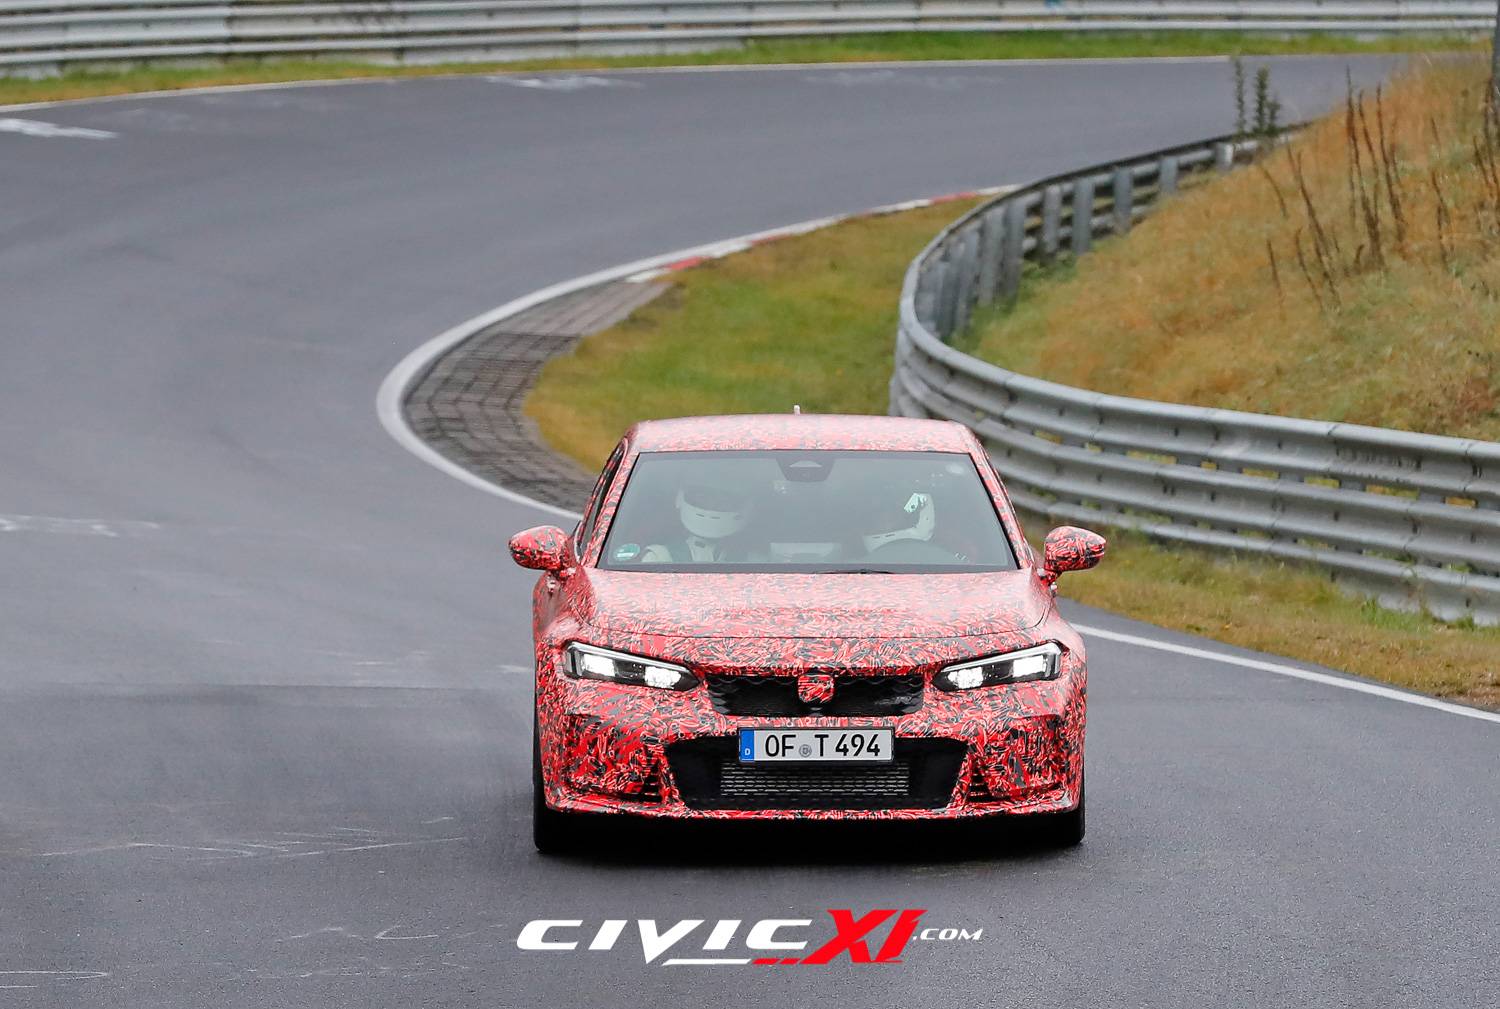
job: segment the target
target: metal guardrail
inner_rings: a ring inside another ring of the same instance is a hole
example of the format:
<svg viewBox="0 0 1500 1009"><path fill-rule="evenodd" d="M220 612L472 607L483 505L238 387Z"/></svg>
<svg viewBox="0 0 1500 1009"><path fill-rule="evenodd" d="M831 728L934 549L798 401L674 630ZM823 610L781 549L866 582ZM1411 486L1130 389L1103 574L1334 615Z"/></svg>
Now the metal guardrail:
<svg viewBox="0 0 1500 1009"><path fill-rule="evenodd" d="M1091 392L1017 374L961 353L944 342L963 330L975 308L1016 295L1024 263L1081 255L1098 237L1123 233L1166 193L1251 157L1256 143L1222 138L1040 181L988 202L949 226L911 263L903 284L890 412L958 420L972 427L985 442L1018 507L1051 520L1136 529L1156 538L1314 563L1390 606L1424 608L1444 618L1500 624L1500 444L1359 426L1155 402Z"/></svg>
<svg viewBox="0 0 1500 1009"><path fill-rule="evenodd" d="M403 63L537 58L580 54L662 53L733 46L749 40L906 31L1087 30L1189 30L1478 32L1490 30L1496 13L1492 0L771 0L667 0L648 4L631 0L380 0L350 3L255 0L0 0L0 74L42 75L77 68L153 63L194 62L226 57L334 58Z"/></svg>

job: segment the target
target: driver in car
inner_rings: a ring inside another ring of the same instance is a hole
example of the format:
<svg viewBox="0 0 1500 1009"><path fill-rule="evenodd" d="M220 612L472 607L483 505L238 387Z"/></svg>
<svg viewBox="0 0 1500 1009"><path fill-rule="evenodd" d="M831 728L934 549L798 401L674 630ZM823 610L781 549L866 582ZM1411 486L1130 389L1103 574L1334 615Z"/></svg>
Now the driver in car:
<svg viewBox="0 0 1500 1009"><path fill-rule="evenodd" d="M690 482L678 489L675 502L682 534L666 542L648 544L638 559L647 563L706 563L739 559L743 553L734 539L748 525L753 509L752 501L744 490L725 484Z"/></svg>

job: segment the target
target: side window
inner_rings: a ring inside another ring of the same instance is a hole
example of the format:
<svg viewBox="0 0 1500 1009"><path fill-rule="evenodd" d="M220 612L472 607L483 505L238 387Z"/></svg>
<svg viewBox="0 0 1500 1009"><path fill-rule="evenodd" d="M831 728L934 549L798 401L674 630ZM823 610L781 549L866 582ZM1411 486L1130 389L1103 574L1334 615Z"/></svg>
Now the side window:
<svg viewBox="0 0 1500 1009"><path fill-rule="evenodd" d="M575 535L575 550L581 558L592 536L609 487L612 483L624 454L624 445L622 441L614 450L602 471L591 494L587 507Z"/></svg>

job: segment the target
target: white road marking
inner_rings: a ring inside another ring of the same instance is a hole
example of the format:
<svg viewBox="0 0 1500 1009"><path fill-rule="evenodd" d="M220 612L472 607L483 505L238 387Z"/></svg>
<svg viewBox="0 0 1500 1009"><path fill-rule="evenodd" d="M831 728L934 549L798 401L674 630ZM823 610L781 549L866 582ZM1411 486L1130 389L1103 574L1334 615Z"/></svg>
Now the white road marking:
<svg viewBox="0 0 1500 1009"><path fill-rule="evenodd" d="M1500 724L1500 714L1449 702L1395 688L1315 671L1270 661L1245 657L1082 625L1074 624L1075 629L1083 635L1229 665L1244 667L1388 699L1478 720Z"/></svg>
<svg viewBox="0 0 1500 1009"><path fill-rule="evenodd" d="M119 136L113 131L77 127L69 127L42 121L16 118L0 118L0 132L12 132L34 137L53 138L113 139Z"/></svg>
<svg viewBox="0 0 1500 1009"><path fill-rule="evenodd" d="M252 853L241 850L227 848L150 842L126 842L117 844L104 845L74 849L59 850L36 853L35 857L55 857L101 853L139 849L163 849L184 852L208 852L214 857L240 858L250 857Z"/></svg>
<svg viewBox="0 0 1500 1009"><path fill-rule="evenodd" d="M597 76L561 75L551 76L519 77L504 75L491 75L483 78L489 82L530 89L571 92L594 88L612 88L617 87L636 88L644 86L637 82Z"/></svg>
<svg viewBox="0 0 1500 1009"><path fill-rule="evenodd" d="M138 535L161 528L157 523L136 520L76 519L45 516L0 513L0 533L31 532L101 536L113 538Z"/></svg>
<svg viewBox="0 0 1500 1009"><path fill-rule="evenodd" d="M352 932L344 926L325 926L312 931L291 935L276 941L291 941L302 940L328 934L338 935L356 939L362 939L366 937Z"/></svg>
<svg viewBox="0 0 1500 1009"><path fill-rule="evenodd" d="M39 987L41 983L99 980L110 976L108 972L87 970L0 970L0 989L33 989ZM24 983L32 980L38 983Z"/></svg>
<svg viewBox="0 0 1500 1009"><path fill-rule="evenodd" d="M440 934L402 935L390 934L400 928L403 923L398 923L387 927L371 937L376 940L422 940L438 938Z"/></svg>
<svg viewBox="0 0 1500 1009"><path fill-rule="evenodd" d="M295 858L381 849L466 841L470 839L466 836L455 836L402 841L398 841L346 846L322 850L295 852L274 856L278 858Z"/></svg>
<svg viewBox="0 0 1500 1009"><path fill-rule="evenodd" d="M273 845L235 841L223 842L234 847L226 847L137 841L34 853L31 857L60 857L140 850L163 850L199 857L195 860L207 861L258 857L284 859L340 854L381 849L467 841L467 836L442 837L358 844L346 843L360 838L336 839L322 838L321 843L333 845L312 850L288 851ZM313 841L291 842L293 844L308 844L319 843ZM246 848L269 849L252 851Z"/></svg>
<svg viewBox="0 0 1500 1009"><path fill-rule="evenodd" d="M822 85L826 84L848 88L891 85L907 88L917 88L949 92L958 91L971 86L991 87L1007 87L1010 81L1002 75L944 74L930 74L897 73L893 70L883 69L869 69L854 71L842 71L832 74L808 72L800 78L806 83Z"/></svg>

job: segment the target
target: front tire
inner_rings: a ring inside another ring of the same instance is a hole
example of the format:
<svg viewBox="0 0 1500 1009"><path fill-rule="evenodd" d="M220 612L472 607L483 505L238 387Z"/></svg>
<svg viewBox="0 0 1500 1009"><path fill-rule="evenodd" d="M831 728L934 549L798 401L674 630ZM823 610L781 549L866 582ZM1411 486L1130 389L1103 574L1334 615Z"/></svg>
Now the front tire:
<svg viewBox="0 0 1500 1009"><path fill-rule="evenodd" d="M1086 804L1085 786L1081 782L1079 800L1075 808L1067 812L1048 814L1045 822L1042 826L1042 839L1048 847L1064 849L1078 846L1084 838L1086 825Z"/></svg>
<svg viewBox="0 0 1500 1009"><path fill-rule="evenodd" d="M546 795L541 766L539 736L539 729L534 721L532 762L533 766L533 797L532 822L534 847L542 854L564 854L577 849L579 833L575 815L552 809L546 804Z"/></svg>

